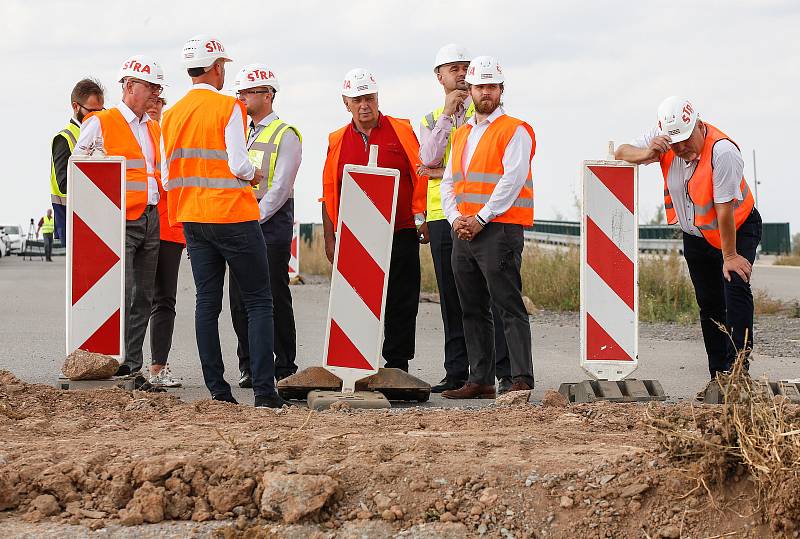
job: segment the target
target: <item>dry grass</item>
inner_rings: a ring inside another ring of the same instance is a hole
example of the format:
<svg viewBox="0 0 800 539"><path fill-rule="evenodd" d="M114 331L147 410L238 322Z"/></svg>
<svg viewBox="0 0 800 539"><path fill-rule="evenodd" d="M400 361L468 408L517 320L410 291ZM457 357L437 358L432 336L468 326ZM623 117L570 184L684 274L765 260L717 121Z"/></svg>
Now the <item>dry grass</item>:
<svg viewBox="0 0 800 539"><path fill-rule="evenodd" d="M698 318L698 310L692 284L680 255L674 252L664 257L648 255L640 258L639 274L640 292L640 320L648 322L677 322L686 324L695 322ZM541 309L561 311L577 311L580 307L580 257L578 249L551 249L539 247L534 244L526 244L523 254L522 274L523 292ZM317 228L311 242L301 242L300 256L302 273L306 275L320 275L330 277L331 267L324 253L324 244L321 229ZM433 293L438 292L429 245L422 245L420 251L422 281L422 291ZM773 314L789 311L788 305L771 297L762 290L754 290L756 314Z"/></svg>
<svg viewBox="0 0 800 539"><path fill-rule="evenodd" d="M789 255L781 256L777 257L774 263L776 265L796 266L800 266L800 255L792 254L794 255Z"/></svg>
<svg viewBox="0 0 800 539"><path fill-rule="evenodd" d="M800 410L783 397L773 398L765 389L764 383L758 384L750 376L746 366L747 352L740 351L730 374L720 377L717 382L722 398L722 405L711 407L691 408L690 414L679 408L650 408L648 412L650 426L658 432L660 444L670 458L688 465L688 473L696 480L698 489L702 486L714 502L708 484L716 484L724 488L728 481L748 478L755 484L758 507L774 532L792 533L800 519ZM727 332L720 324L720 330Z"/></svg>

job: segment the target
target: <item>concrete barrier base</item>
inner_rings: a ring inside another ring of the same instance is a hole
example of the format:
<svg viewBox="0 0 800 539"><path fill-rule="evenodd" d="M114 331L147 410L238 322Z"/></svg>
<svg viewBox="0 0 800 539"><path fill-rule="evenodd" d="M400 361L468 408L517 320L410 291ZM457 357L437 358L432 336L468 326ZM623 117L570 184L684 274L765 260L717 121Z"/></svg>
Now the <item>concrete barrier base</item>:
<svg viewBox="0 0 800 539"><path fill-rule="evenodd" d="M308 408L318 411L324 410L329 408L336 403L345 403L349 408L358 409L386 409L391 408L390 402L382 393L371 391L357 391L351 394L346 394L339 391L325 391L313 390L307 394Z"/></svg>
<svg viewBox="0 0 800 539"><path fill-rule="evenodd" d="M562 383L558 391L572 403L586 403L598 401L623 402L639 402L662 401L667 399L661 384L656 380L647 380L628 379L619 381L599 380L586 380L575 383Z"/></svg>

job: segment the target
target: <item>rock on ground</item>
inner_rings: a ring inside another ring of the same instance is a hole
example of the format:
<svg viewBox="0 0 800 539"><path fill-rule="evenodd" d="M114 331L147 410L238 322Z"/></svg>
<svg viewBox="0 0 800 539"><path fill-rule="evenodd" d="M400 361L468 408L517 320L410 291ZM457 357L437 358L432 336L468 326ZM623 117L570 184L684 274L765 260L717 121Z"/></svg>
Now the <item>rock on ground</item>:
<svg viewBox="0 0 800 539"><path fill-rule="evenodd" d="M276 472L266 472L263 477L263 488L260 511L263 517L273 519L282 519L284 523L290 524L297 522L303 518L317 513L331 501L335 498L339 490L339 485L337 481L326 475L285 474Z"/></svg>
<svg viewBox="0 0 800 539"><path fill-rule="evenodd" d="M107 379L114 375L119 367L119 363L113 357L102 354L85 351L79 349L68 355L64 362L62 369L63 374L70 380L96 380Z"/></svg>

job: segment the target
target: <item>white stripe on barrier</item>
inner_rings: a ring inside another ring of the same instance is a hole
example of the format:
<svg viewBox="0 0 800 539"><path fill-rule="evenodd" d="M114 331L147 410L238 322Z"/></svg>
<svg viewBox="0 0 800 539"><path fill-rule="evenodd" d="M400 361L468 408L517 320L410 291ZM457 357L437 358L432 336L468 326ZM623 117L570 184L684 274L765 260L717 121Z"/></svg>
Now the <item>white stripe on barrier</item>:
<svg viewBox="0 0 800 539"><path fill-rule="evenodd" d="M82 182L79 202L80 206L77 210L77 214L96 235L118 256L122 255L119 242L119 223L108 216L117 215L121 210L76 166L74 172L75 180Z"/></svg>
<svg viewBox="0 0 800 539"><path fill-rule="evenodd" d="M585 275L588 288L594 292L585 298L587 311L608 334L612 336L624 351L633 359L635 352L635 326L634 313L616 293L608 287L591 267L587 267Z"/></svg>
<svg viewBox="0 0 800 539"><path fill-rule="evenodd" d="M349 199L349 211L343 220L356 238L376 262L382 260L385 255L386 247L386 237L385 228L388 224L385 218L366 194L360 189L356 188L352 190L352 195Z"/></svg>
<svg viewBox="0 0 800 539"><path fill-rule="evenodd" d="M586 213L598 226L602 230L608 232L609 237L630 259L634 259L634 224L629 210L618 198L611 193L595 175L590 172L587 176L586 191L587 200L592 202L586 206Z"/></svg>
<svg viewBox="0 0 800 539"><path fill-rule="evenodd" d="M119 293L119 284L122 279L122 267L118 262L94 284L73 306L72 342L79 346L95 333L95 331L113 315L115 311L120 310L120 317L124 319L125 313L121 307L112 303L107 299L117 297Z"/></svg>
<svg viewBox="0 0 800 539"><path fill-rule="evenodd" d="M330 302L330 316L338 325L372 366L376 369L380 366L375 363L379 360L375 356L376 345L380 346L378 335L381 331L382 325L380 320L376 317L346 280L342 278L340 284L336 289L331 291Z"/></svg>

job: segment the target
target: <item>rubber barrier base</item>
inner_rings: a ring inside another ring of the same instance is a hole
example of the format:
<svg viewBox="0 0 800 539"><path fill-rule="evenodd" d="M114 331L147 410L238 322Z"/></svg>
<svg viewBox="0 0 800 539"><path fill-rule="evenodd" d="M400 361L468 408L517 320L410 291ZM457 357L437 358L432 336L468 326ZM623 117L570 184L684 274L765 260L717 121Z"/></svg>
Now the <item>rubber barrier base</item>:
<svg viewBox="0 0 800 539"><path fill-rule="evenodd" d="M640 402L663 401L667 399L661 384L656 380L647 380L628 379L619 381L597 380L586 380L575 383L562 383L558 391L572 403L588 403L598 401L623 402Z"/></svg>
<svg viewBox="0 0 800 539"><path fill-rule="evenodd" d="M352 394L347 395L339 391L326 391L312 390L307 397L308 407L313 410L319 411L329 409L334 403L342 403L353 409L387 409L392 407L389 401L381 392L367 391L357 391Z"/></svg>
<svg viewBox="0 0 800 539"><path fill-rule="evenodd" d="M755 391L770 399L780 396L786 398L791 402L795 404L800 404L800 383L794 380L790 381L777 381L753 380L753 384ZM715 380L710 383L706 386L704 398L703 402L707 404L722 404L724 399L719 383Z"/></svg>
<svg viewBox="0 0 800 539"><path fill-rule="evenodd" d="M377 373L356 382L356 391L378 391L389 400L396 401L409 401L426 402L430 397L430 385L419 379L399 369L389 368L380 368ZM342 383L340 379L322 367L310 367L299 372L278 382L277 387L278 392L284 399L305 400L311 390L341 392Z"/></svg>

